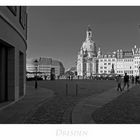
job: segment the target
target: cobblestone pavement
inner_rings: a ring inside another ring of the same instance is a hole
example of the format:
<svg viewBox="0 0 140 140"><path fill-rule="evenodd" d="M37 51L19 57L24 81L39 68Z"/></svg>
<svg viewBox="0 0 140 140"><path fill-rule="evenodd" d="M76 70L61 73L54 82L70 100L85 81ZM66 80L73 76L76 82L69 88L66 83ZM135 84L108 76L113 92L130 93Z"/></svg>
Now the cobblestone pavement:
<svg viewBox="0 0 140 140"><path fill-rule="evenodd" d="M91 124L95 123L95 122L92 117L92 113L93 115L95 111L100 108L106 104L110 102L119 96L120 96L128 91L119 92L115 89L117 88L113 88L111 89L110 89L102 93L97 95L98 96L93 95L89 96L86 98L80 101L73 110L72 113L72 123L77 124ZM100 116L99 114L97 118L99 118L103 117L102 113ZM130 85L130 89L131 88L134 86ZM118 105L119 107L119 104Z"/></svg>
<svg viewBox="0 0 140 140"><path fill-rule="evenodd" d="M13 102L9 104L4 108L1 108L0 111L0 123L3 124L22 124L28 115L29 117L32 111L37 109L40 104L41 104L45 101L53 96L54 96L54 92L45 88L38 87L38 89L34 89L34 87L31 87L27 86L26 93L26 95L21 99L16 102Z"/></svg>
<svg viewBox="0 0 140 140"><path fill-rule="evenodd" d="M120 94L122 95L120 96L102 107L98 109L94 112L93 111L92 117L97 124L140 124L140 90L140 86L138 85L137 85L131 89L124 94Z"/></svg>
<svg viewBox="0 0 140 140"><path fill-rule="evenodd" d="M71 112L73 108L78 102L81 99L78 97L72 97L62 96L58 96L56 95L55 97L51 98L42 104L37 110L32 113L33 115L27 118L24 123L39 124L45 124L43 123L50 124L57 124L66 123L70 124L71 122Z"/></svg>
<svg viewBox="0 0 140 140"><path fill-rule="evenodd" d="M58 81L40 81L39 85L42 87L44 87L52 90L55 92L55 96L52 97L41 103L39 107L31 113L31 115L26 118L24 122L24 123L33 124L68 124L72 123L72 111L77 104L82 100L90 95L97 96L110 88L115 85L115 82L113 81L107 81L109 82L103 81ZM79 84L78 95L77 97L75 94L75 84L77 83ZM65 90L65 83L68 83L69 87L68 94L68 96L66 96ZM27 84L32 85L31 81ZM100 85L101 87L98 86Z"/></svg>

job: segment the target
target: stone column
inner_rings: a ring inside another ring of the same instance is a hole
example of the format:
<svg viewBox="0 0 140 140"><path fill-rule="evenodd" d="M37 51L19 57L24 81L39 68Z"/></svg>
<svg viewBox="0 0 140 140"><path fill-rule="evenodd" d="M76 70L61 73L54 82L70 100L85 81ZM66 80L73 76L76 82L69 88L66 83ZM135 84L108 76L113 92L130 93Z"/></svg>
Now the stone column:
<svg viewBox="0 0 140 140"><path fill-rule="evenodd" d="M87 61L87 67L86 68L87 76L90 76L90 63L91 62Z"/></svg>
<svg viewBox="0 0 140 140"><path fill-rule="evenodd" d="M81 62L80 69L80 76L83 76L83 58L81 58L80 64Z"/></svg>
<svg viewBox="0 0 140 140"><path fill-rule="evenodd" d="M96 60L94 58L92 61L92 74L96 74Z"/></svg>

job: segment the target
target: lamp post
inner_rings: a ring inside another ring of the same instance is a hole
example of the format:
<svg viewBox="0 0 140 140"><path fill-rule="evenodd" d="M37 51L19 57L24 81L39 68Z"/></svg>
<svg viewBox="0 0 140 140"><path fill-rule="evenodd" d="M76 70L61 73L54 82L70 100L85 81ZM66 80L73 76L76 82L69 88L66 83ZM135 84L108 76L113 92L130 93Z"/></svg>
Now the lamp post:
<svg viewBox="0 0 140 140"><path fill-rule="evenodd" d="M38 61L37 58L34 62L35 70L35 74L36 72L35 77L35 89L37 89L38 85L37 81L37 77L38 65Z"/></svg>

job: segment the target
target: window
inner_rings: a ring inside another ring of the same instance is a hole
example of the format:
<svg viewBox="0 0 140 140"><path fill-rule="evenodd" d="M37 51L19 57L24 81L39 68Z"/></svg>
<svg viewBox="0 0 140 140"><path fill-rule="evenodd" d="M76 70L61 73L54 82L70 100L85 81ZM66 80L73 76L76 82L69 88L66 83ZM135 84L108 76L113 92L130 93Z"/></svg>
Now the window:
<svg viewBox="0 0 140 140"><path fill-rule="evenodd" d="M108 65L111 65L111 63L108 63Z"/></svg>
<svg viewBox="0 0 140 140"><path fill-rule="evenodd" d="M100 69L103 69L103 67L100 67Z"/></svg>
<svg viewBox="0 0 140 140"><path fill-rule="evenodd" d="M104 69L107 69L107 67L104 67Z"/></svg>
<svg viewBox="0 0 140 140"><path fill-rule="evenodd" d="M107 63L104 63L104 65L107 65Z"/></svg>
<svg viewBox="0 0 140 140"><path fill-rule="evenodd" d="M20 18L19 16L20 23L24 30L26 28L27 24L27 20L26 7L24 6L20 6Z"/></svg>
<svg viewBox="0 0 140 140"><path fill-rule="evenodd" d="M10 11L16 16L17 12L17 7L15 6L7 6Z"/></svg>

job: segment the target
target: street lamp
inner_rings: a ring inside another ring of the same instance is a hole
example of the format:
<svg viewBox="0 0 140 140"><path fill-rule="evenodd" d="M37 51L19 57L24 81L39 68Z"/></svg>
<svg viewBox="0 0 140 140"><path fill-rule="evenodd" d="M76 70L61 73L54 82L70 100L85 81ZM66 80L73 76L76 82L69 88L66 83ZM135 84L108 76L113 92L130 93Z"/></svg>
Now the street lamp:
<svg viewBox="0 0 140 140"><path fill-rule="evenodd" d="M35 70L36 75L35 76L35 89L37 89L38 85L37 80L37 76L38 66L38 62L37 58L34 62Z"/></svg>

